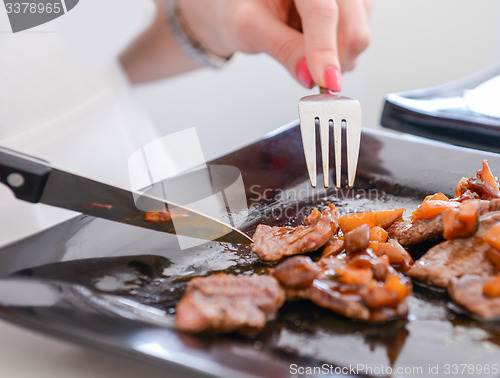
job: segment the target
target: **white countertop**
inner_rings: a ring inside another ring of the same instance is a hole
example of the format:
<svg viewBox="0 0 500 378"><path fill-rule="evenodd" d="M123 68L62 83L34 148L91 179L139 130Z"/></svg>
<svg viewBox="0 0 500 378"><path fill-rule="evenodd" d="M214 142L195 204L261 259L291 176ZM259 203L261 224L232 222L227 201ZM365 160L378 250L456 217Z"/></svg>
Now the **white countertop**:
<svg viewBox="0 0 500 378"><path fill-rule="evenodd" d="M71 378L107 378L114 377L127 378L146 377L150 378L161 377L180 377L181 375L169 369L140 361L130 359L103 351L93 349L57 339L14 325L2 320L0 324L0 364L2 377L17 378L33 377L42 378L66 377Z"/></svg>

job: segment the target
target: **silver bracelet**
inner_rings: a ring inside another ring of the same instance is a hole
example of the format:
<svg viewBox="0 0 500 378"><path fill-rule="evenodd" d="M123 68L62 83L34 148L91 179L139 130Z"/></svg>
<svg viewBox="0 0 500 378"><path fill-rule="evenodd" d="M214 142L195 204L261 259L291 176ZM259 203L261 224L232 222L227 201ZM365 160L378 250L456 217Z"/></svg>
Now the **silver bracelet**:
<svg viewBox="0 0 500 378"><path fill-rule="evenodd" d="M179 11L178 0L168 0L167 5L167 21L174 37L180 45L184 52L190 57L202 65L215 69L219 69L225 66L231 58L232 56L226 58L218 56L210 51L201 44L193 37L188 28Z"/></svg>

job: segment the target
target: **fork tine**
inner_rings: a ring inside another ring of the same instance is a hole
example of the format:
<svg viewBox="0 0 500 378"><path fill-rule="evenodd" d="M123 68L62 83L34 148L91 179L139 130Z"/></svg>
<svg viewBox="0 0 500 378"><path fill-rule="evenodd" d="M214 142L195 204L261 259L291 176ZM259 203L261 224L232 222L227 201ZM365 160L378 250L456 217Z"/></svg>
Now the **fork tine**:
<svg viewBox="0 0 500 378"><path fill-rule="evenodd" d="M361 131L361 110L359 102L353 100L348 116L346 117L347 151L348 175L348 184L350 188L352 188L355 180L359 154Z"/></svg>
<svg viewBox="0 0 500 378"><path fill-rule="evenodd" d="M321 94L303 97L299 102L299 110L300 126L307 169L312 186L316 187L316 149L315 120L318 119L319 123L323 166L324 184L327 188L329 184L329 137L330 122L333 122L334 136L336 187L341 188L342 150L342 122L346 122L348 183L349 187L353 187L358 160L361 132L361 110L359 102L351 98L329 93L328 89L320 88Z"/></svg>
<svg viewBox="0 0 500 378"><path fill-rule="evenodd" d="M300 127L301 133L306 164L311 184L312 187L316 187L316 148L315 125L315 118L311 116L307 113L303 114L304 113L301 109L301 102L299 102L299 109Z"/></svg>
<svg viewBox="0 0 500 378"><path fill-rule="evenodd" d="M334 140L335 160L336 182L336 187L337 189L341 187L341 157L342 135L342 128L341 130L342 123L342 119L336 119L333 121L334 133Z"/></svg>
<svg viewBox="0 0 500 378"><path fill-rule="evenodd" d="M329 119L327 118L319 119L319 121L321 144L322 159L324 182L324 187L328 189L329 183Z"/></svg>

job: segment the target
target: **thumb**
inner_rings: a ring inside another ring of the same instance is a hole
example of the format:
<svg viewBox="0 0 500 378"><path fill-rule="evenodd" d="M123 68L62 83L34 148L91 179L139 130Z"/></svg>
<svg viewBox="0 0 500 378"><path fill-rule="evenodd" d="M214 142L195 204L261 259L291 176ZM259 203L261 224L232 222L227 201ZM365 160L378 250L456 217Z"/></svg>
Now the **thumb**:
<svg viewBox="0 0 500 378"><path fill-rule="evenodd" d="M272 17L267 17L264 19L260 19L257 27L253 29L252 37L254 46L260 46L259 50L271 56L284 66L297 81L307 88L312 88L314 83L305 60L304 39L303 34Z"/></svg>

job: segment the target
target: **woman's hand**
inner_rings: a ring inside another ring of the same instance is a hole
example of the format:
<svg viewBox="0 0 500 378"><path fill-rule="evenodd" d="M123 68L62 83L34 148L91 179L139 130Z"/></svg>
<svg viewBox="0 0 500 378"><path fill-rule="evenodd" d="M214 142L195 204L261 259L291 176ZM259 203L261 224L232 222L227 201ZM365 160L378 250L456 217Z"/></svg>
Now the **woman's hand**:
<svg viewBox="0 0 500 378"><path fill-rule="evenodd" d="M354 69L358 55L369 45L368 17L371 6L371 0L178 0L178 9L182 18L193 37L207 49L222 57L227 57L238 51L249 53L266 53L278 60L300 83L309 88L317 84L336 92L341 90L341 72ZM166 21L166 0L156 0L157 10L155 21L121 54L121 61L132 82L145 82L176 75L196 68L200 65L185 54L173 35Z"/></svg>
<svg viewBox="0 0 500 378"><path fill-rule="evenodd" d="M341 90L341 72L351 70L355 67L358 55L367 48L370 39L369 35L368 18L371 8L371 0L179 0L179 9L193 36L203 45L214 53L223 57L228 56L237 51L254 54L264 52L278 60L303 85L310 88L316 84L336 92Z"/></svg>

